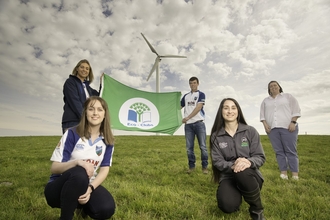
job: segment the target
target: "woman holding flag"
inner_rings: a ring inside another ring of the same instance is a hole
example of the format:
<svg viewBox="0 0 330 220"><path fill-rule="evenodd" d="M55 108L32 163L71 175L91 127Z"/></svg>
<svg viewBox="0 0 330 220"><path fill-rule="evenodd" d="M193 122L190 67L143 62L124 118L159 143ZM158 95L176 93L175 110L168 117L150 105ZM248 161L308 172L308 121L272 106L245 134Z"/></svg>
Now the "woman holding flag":
<svg viewBox="0 0 330 220"><path fill-rule="evenodd" d="M83 109L83 105L86 99L91 96L99 96L99 92L101 88L103 74L101 75L100 80L100 87L98 92L90 86L94 79L92 68L88 60L84 59L80 60L74 68L71 74L64 84L63 89L64 110L62 118L62 129L63 135L67 129L71 127L75 126L79 123L82 113Z"/></svg>

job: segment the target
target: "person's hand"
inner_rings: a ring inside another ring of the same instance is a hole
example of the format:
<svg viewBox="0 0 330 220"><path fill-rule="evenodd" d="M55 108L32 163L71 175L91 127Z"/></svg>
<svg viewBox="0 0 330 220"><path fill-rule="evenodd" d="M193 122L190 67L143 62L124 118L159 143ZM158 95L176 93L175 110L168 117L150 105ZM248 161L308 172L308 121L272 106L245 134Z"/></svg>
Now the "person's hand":
<svg viewBox="0 0 330 220"><path fill-rule="evenodd" d="M88 187L86 193L80 196L78 199L79 204L83 205L87 203L89 201L92 190L91 191L90 187Z"/></svg>
<svg viewBox="0 0 330 220"><path fill-rule="evenodd" d="M266 123L264 123L264 128L266 133L269 134L271 130L271 127Z"/></svg>
<svg viewBox="0 0 330 220"><path fill-rule="evenodd" d="M288 129L290 132L294 132L296 128L296 125L292 123L290 123Z"/></svg>
<svg viewBox="0 0 330 220"><path fill-rule="evenodd" d="M102 85L102 82L104 74L103 72L100 77L100 85Z"/></svg>
<svg viewBox="0 0 330 220"><path fill-rule="evenodd" d="M233 171L236 173L243 171L248 168L251 167L251 163L248 159L244 158L238 158L235 162L233 166L232 167Z"/></svg>
<svg viewBox="0 0 330 220"><path fill-rule="evenodd" d="M81 160L80 160L77 162L79 163L77 164L85 169L88 176L90 179L93 176L94 172L94 165L91 163Z"/></svg>
<svg viewBox="0 0 330 220"><path fill-rule="evenodd" d="M182 119L182 123L186 124L185 123L190 119L187 117Z"/></svg>

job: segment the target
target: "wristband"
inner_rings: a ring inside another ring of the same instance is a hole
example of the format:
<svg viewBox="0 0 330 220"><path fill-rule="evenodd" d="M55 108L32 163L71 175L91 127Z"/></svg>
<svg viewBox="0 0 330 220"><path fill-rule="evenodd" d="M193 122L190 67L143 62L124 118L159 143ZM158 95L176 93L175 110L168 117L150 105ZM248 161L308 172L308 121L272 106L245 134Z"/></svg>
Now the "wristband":
<svg viewBox="0 0 330 220"><path fill-rule="evenodd" d="M89 184L90 189L91 187L91 189L93 193L94 191L95 190L93 185L91 184Z"/></svg>
<svg viewBox="0 0 330 220"><path fill-rule="evenodd" d="M291 123L296 124L298 122L294 121L291 121Z"/></svg>

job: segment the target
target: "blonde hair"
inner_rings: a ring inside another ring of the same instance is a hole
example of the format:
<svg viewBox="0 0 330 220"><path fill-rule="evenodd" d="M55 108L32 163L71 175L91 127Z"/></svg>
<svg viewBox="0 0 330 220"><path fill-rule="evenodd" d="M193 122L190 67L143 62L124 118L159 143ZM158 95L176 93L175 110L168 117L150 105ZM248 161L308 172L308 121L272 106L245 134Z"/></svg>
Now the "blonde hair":
<svg viewBox="0 0 330 220"><path fill-rule="evenodd" d="M77 76L78 72L77 70L82 63L87 63L89 66L89 74L87 78L86 77L87 82L88 80L91 84L94 79L94 77L93 73L92 68L88 60L84 59L82 60L80 60L74 68L72 72L72 76L73 75Z"/></svg>

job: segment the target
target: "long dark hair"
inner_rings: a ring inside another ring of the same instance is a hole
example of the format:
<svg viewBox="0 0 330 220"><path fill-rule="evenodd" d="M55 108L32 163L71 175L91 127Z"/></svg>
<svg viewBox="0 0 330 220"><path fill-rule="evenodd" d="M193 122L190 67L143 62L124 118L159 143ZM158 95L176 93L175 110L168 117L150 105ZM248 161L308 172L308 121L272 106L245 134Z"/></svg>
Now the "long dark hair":
<svg viewBox="0 0 330 220"><path fill-rule="evenodd" d="M78 125L77 126L77 132L80 137L90 138L89 125L89 123L87 119L87 110L89 107L94 105L96 101L100 102L105 112L105 117L101 124L100 129L100 134L103 135L105 143L108 144L113 144L114 142L114 137L111 129L110 118L107 102L102 98L97 96L92 96L85 101L82 116L80 121Z"/></svg>
<svg viewBox="0 0 330 220"><path fill-rule="evenodd" d="M231 98L226 98L221 101L221 102L218 109L213 126L212 126L210 138L209 140L210 152L212 152L213 145L217 144L215 142L217 134L221 129L225 127L225 121L222 114L222 110L224 106L225 101L229 100L234 102L237 108L238 113L237 118L237 122L240 123L247 125L243 113L239 104L235 99ZM217 183L219 182L221 173L212 163L212 180ZM212 159L212 153L211 155L211 161Z"/></svg>
<svg viewBox="0 0 330 220"><path fill-rule="evenodd" d="M277 83L277 85L278 85L280 89L279 92L282 93L283 91L282 87L281 87L277 81L270 81L268 84L268 94L271 95L270 88L270 84L273 83Z"/></svg>

